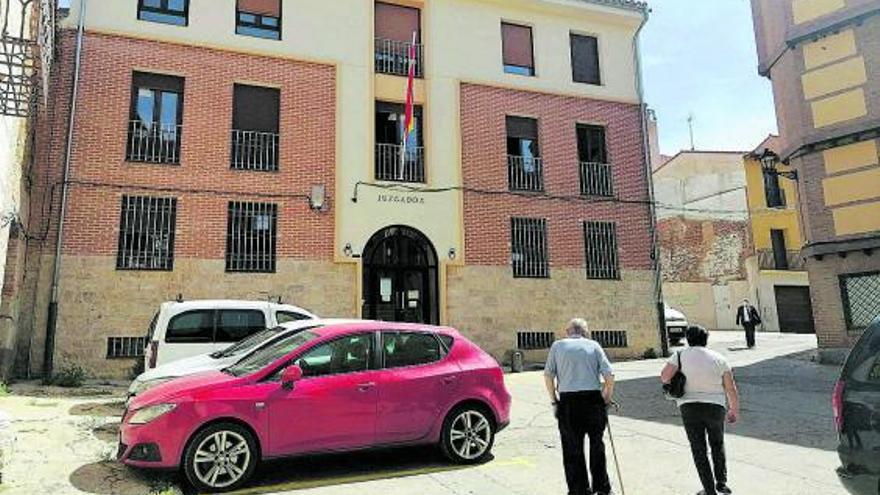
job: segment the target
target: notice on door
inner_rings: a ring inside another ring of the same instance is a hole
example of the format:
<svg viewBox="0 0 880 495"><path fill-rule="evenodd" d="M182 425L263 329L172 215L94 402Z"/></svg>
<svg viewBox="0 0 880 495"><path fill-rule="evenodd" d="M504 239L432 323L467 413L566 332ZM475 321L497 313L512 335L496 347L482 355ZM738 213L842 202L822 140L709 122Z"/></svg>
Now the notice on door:
<svg viewBox="0 0 880 495"><path fill-rule="evenodd" d="M380 295L382 302L390 302L392 295L392 278L380 278Z"/></svg>

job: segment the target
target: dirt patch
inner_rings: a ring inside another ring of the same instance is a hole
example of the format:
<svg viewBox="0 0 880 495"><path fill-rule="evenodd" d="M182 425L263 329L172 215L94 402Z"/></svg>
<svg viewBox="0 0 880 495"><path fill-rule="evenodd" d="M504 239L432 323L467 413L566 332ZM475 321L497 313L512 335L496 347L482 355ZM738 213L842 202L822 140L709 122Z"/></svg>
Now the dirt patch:
<svg viewBox="0 0 880 495"><path fill-rule="evenodd" d="M126 397L128 383L124 382L106 381L88 381L81 387L72 388L44 385L40 381L34 380L16 382L8 386L10 393L21 396L45 398L46 397L92 397L99 398Z"/></svg>
<svg viewBox="0 0 880 495"><path fill-rule="evenodd" d="M68 413L73 416L93 416L116 417L122 417L125 409L125 403L122 401L113 401L115 402L97 403L83 403L74 405Z"/></svg>
<svg viewBox="0 0 880 495"><path fill-rule="evenodd" d="M116 423L110 423L99 426L92 429L92 433L100 440L106 442L116 444L118 439L120 425Z"/></svg>
<svg viewBox="0 0 880 495"><path fill-rule="evenodd" d="M77 489L91 494L104 495L141 495L160 492L167 490L171 493L175 493L176 475L159 472L151 472L134 469L113 461L103 461L82 466L72 473L70 477L71 484Z"/></svg>

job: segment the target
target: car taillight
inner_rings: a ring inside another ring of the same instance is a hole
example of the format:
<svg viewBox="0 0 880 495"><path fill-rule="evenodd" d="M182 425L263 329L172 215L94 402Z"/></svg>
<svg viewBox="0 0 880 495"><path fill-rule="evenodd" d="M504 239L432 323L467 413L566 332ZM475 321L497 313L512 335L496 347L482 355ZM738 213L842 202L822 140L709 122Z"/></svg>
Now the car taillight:
<svg viewBox="0 0 880 495"><path fill-rule="evenodd" d="M158 345L158 341L154 340L150 342L150 351L148 367L151 369L155 368L157 363Z"/></svg>
<svg viewBox="0 0 880 495"><path fill-rule="evenodd" d="M834 416L835 424L839 433L843 428L843 398L845 386L845 382L841 380L835 384L832 399L832 405Z"/></svg>

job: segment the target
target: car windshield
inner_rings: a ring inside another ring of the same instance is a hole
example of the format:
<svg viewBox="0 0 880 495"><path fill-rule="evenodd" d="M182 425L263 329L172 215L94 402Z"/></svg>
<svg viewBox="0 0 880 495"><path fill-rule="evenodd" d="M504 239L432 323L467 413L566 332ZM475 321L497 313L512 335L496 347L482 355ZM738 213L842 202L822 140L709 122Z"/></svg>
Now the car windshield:
<svg viewBox="0 0 880 495"><path fill-rule="evenodd" d="M212 353L210 357L217 359L228 357L241 354L256 347L285 329L282 327L278 326L273 328L260 331L255 333L236 343L222 350Z"/></svg>
<svg viewBox="0 0 880 495"><path fill-rule="evenodd" d="M300 333L296 333L280 339L244 358L237 363L225 369L224 371L235 376L241 376L253 373L283 357L298 348L310 342L319 336L311 331L304 331Z"/></svg>

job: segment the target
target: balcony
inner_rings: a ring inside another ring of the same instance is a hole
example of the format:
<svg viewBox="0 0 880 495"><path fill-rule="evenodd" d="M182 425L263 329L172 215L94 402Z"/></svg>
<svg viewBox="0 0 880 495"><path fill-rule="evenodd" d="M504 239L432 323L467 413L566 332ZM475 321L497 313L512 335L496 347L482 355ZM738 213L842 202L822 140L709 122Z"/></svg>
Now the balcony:
<svg viewBox="0 0 880 495"><path fill-rule="evenodd" d="M401 145L377 143L375 150L375 179L385 181L420 183L425 183L424 151L424 147L409 148L404 155Z"/></svg>
<svg viewBox="0 0 880 495"><path fill-rule="evenodd" d="M404 42L379 38L375 38L375 71L378 73L408 77L409 65L409 55L410 47L414 45L409 42ZM424 48L422 44L415 44L415 50L416 54L415 59L415 78L423 78L423 50Z"/></svg>
<svg viewBox="0 0 880 495"><path fill-rule="evenodd" d="M773 250L758 250L758 257L759 269L764 270L805 271L805 261L798 251L786 251L785 265L778 265Z"/></svg>
<svg viewBox="0 0 880 495"><path fill-rule="evenodd" d="M278 171L279 141L279 134L271 132L237 130L233 128L231 138L231 168L237 170L264 171Z"/></svg>
<svg viewBox="0 0 880 495"><path fill-rule="evenodd" d="M614 194L613 181L613 172L610 164L587 162L580 162L579 172L580 178L580 194L586 196L593 196L612 197Z"/></svg>
<svg viewBox="0 0 880 495"><path fill-rule="evenodd" d="M543 161L541 157L536 157L513 155L507 155L509 189L512 191L527 191L542 192L544 189L543 172Z"/></svg>
<svg viewBox="0 0 880 495"><path fill-rule="evenodd" d="M130 121L126 156L126 160L133 162L142 162L168 164L180 164L180 153L182 126L177 124L163 124L153 123L147 124L140 120Z"/></svg>

